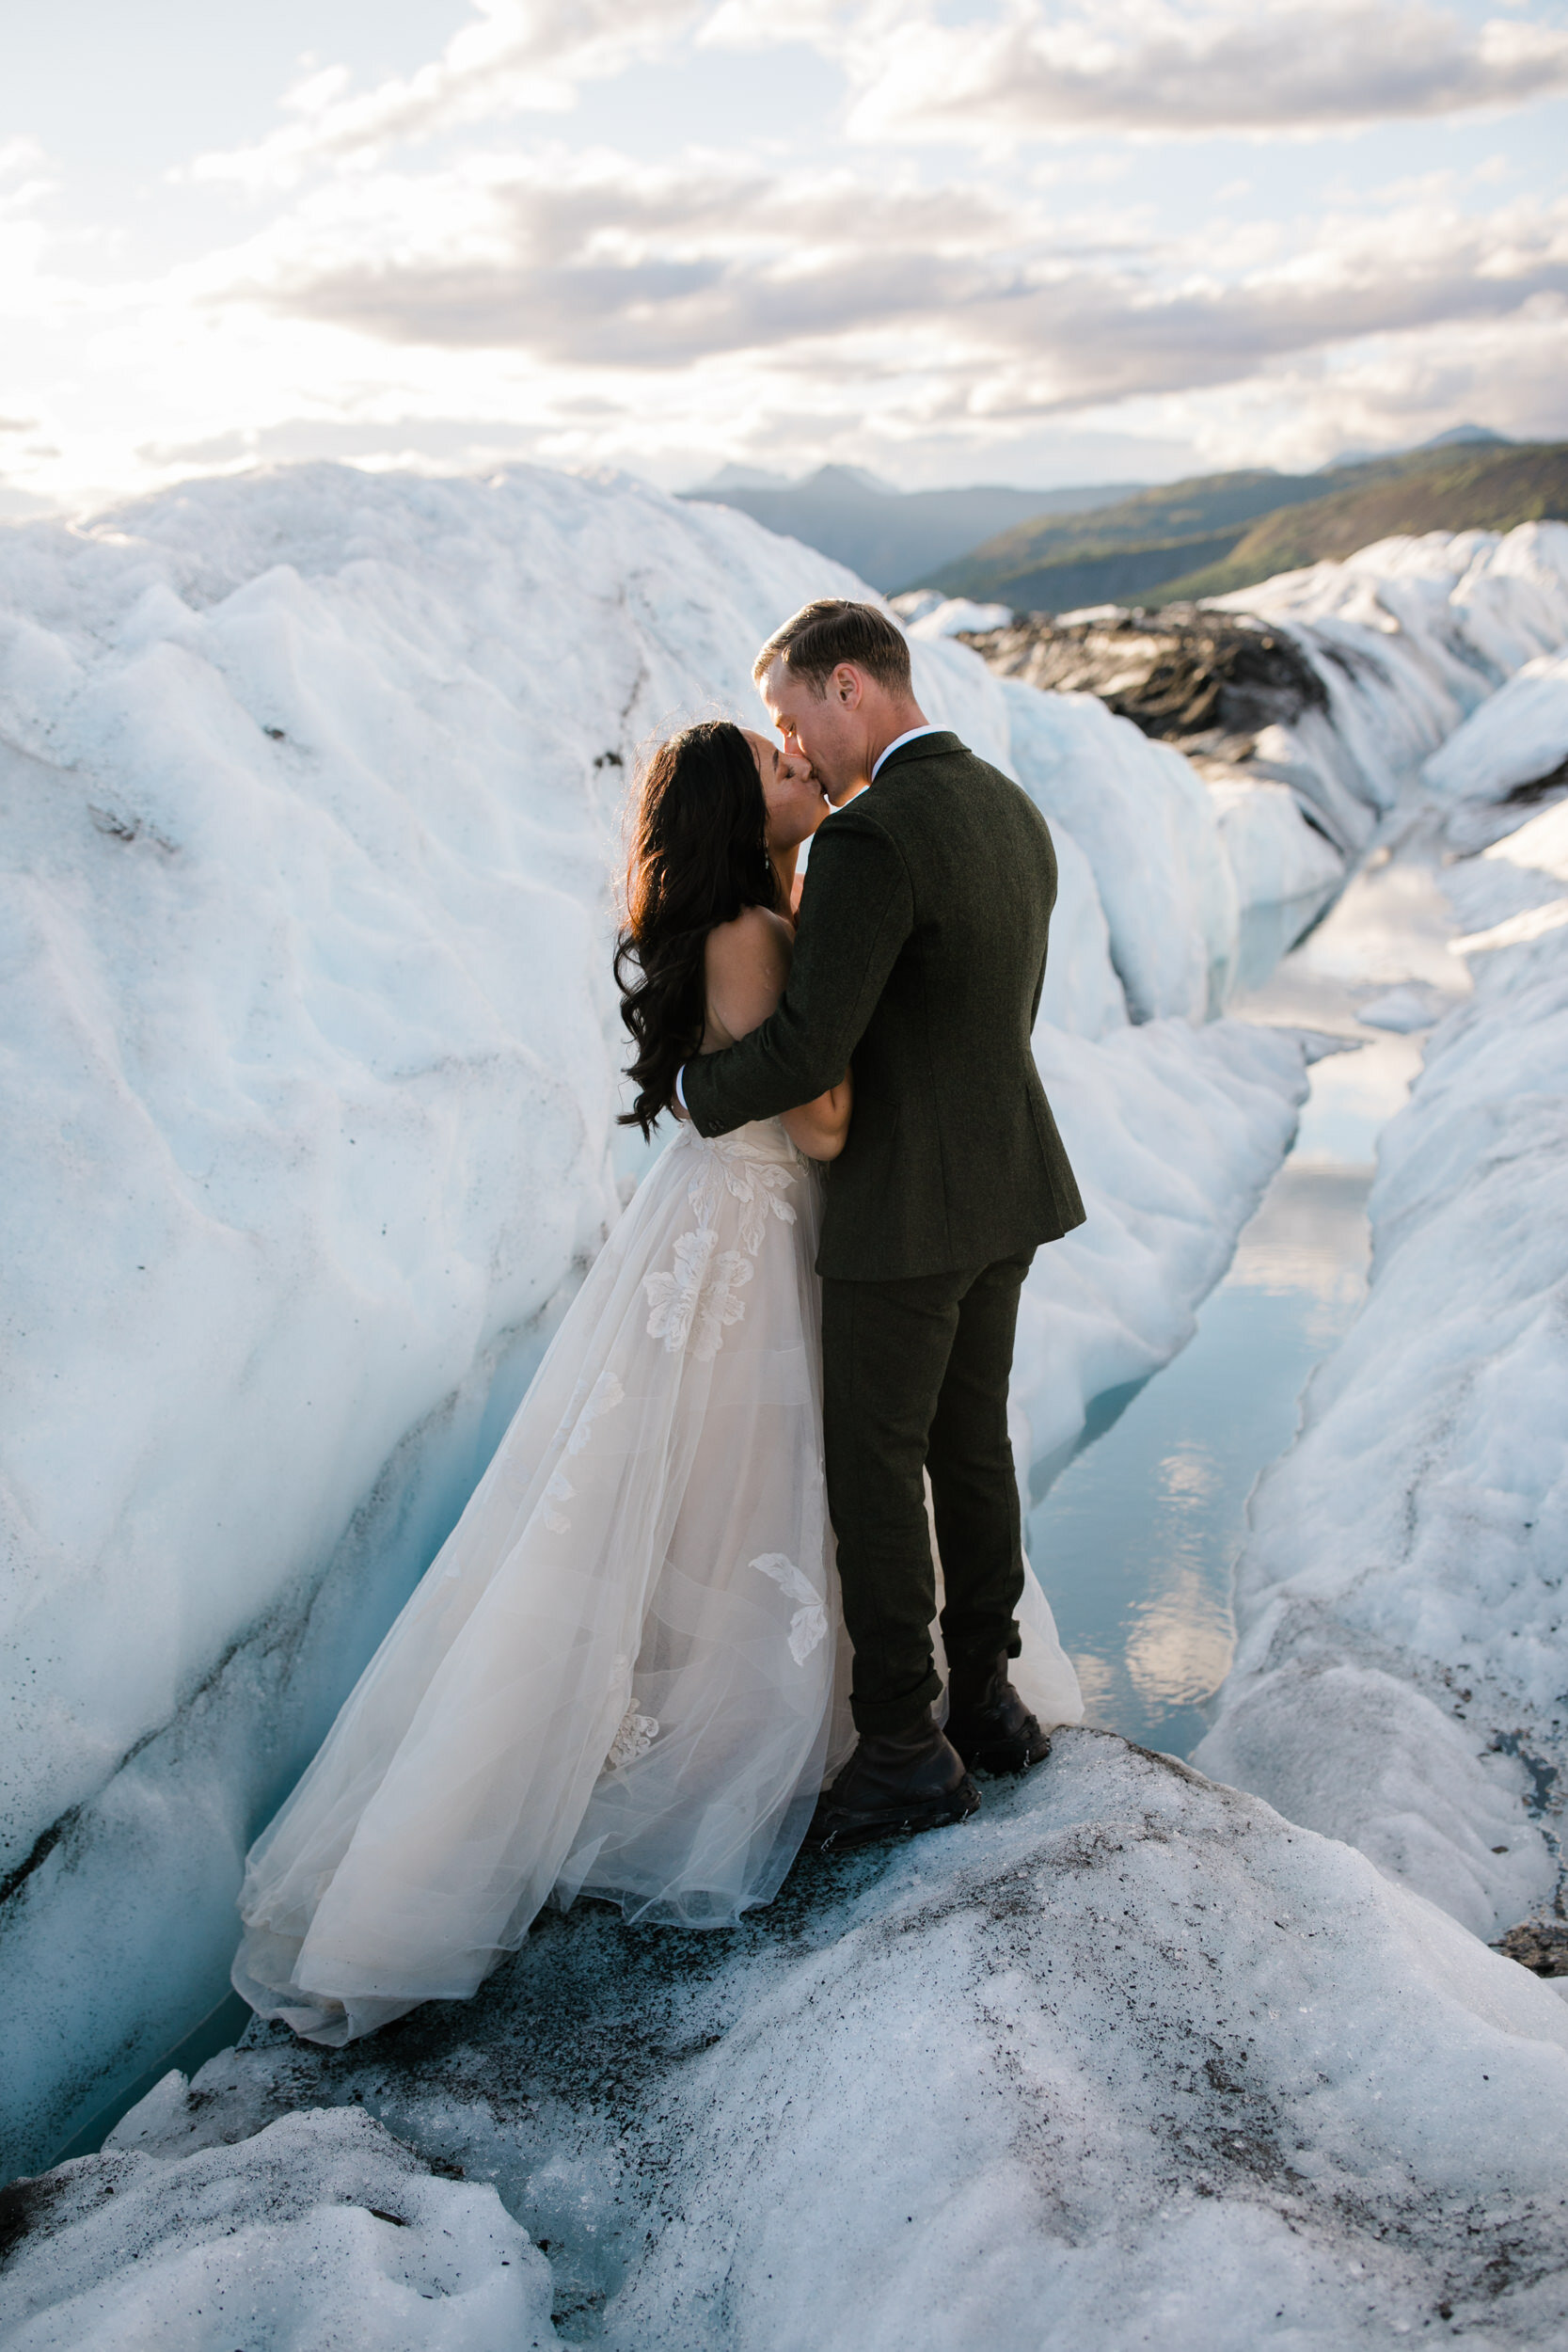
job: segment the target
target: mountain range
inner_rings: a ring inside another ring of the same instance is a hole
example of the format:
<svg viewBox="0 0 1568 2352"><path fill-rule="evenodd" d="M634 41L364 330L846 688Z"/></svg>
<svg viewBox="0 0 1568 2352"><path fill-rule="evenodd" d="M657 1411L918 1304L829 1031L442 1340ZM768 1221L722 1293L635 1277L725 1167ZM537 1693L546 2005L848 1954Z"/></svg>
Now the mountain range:
<svg viewBox="0 0 1568 2352"><path fill-rule="evenodd" d="M904 492L858 468L830 465L794 482L744 467L727 466L713 480L680 496L737 507L777 533L797 539L847 564L876 588L890 594L1017 525L1107 506L1140 485L1123 483L1043 490L990 485Z"/></svg>
<svg viewBox="0 0 1568 2352"><path fill-rule="evenodd" d="M1568 516L1568 443L1513 444L1471 430L1418 450L1294 477L1258 469L1198 477L1137 493L1087 514L1032 519L933 569L921 585L1022 610L1057 612L1110 601L1152 607L1246 587L1279 572L1347 554L1389 535L1478 528L1507 530L1526 520Z"/></svg>
<svg viewBox="0 0 1568 2352"><path fill-rule="evenodd" d="M1568 517L1568 443L1515 444L1482 427L1465 423L1413 450L1380 456L1349 451L1314 473L1295 475L1258 469L1195 477L1165 485L1105 485L1042 490L987 485L904 493L860 468L829 465L797 481L733 465L683 497L736 505L770 529L822 549L888 594L914 586L1047 613L1111 601L1154 607L1244 587L1281 571L1348 553L1388 535L1470 528L1508 529L1531 518Z"/></svg>

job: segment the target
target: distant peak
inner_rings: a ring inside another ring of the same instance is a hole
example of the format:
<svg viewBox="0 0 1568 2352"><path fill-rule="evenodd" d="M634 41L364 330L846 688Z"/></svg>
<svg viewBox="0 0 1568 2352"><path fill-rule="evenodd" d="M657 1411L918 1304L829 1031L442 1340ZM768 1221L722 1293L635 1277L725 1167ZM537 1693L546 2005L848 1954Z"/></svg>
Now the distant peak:
<svg viewBox="0 0 1568 2352"><path fill-rule="evenodd" d="M711 477L684 495L698 499L707 494L738 489L769 489L789 487L789 477L779 472L736 463L727 463Z"/></svg>
<svg viewBox="0 0 1568 2352"><path fill-rule="evenodd" d="M1498 446L1513 446L1511 438L1493 430L1471 422L1464 422L1416 445L1418 450L1435 449L1461 444L1481 444Z"/></svg>
<svg viewBox="0 0 1568 2352"><path fill-rule="evenodd" d="M1403 444L1381 448L1355 446L1338 452L1317 470L1324 472L1409 454L1417 454L1455 446L1509 447L1516 445L1509 437L1493 430L1471 422L1464 422L1415 445Z"/></svg>
<svg viewBox="0 0 1568 2352"><path fill-rule="evenodd" d="M829 464L822 467L794 486L801 488L819 488L840 490L851 488L862 492L892 497L900 495L897 487L866 469L856 466Z"/></svg>

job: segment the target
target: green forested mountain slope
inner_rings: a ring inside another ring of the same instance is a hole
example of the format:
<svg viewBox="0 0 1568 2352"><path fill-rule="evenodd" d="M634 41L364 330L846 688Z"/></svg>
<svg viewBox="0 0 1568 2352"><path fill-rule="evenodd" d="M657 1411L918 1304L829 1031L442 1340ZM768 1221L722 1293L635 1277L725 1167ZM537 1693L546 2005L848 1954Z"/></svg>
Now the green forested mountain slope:
<svg viewBox="0 0 1568 2352"><path fill-rule="evenodd" d="M1455 459L1452 451L1444 453L1449 462L1392 481L1346 490L1304 506L1279 509L1254 524L1226 558L1160 588L1151 601L1162 603L1188 597L1221 594L1325 559L1339 559L1389 535L1470 529L1506 530L1529 519L1568 519L1568 443L1529 446Z"/></svg>
<svg viewBox="0 0 1568 2352"><path fill-rule="evenodd" d="M1155 604L1237 588L1326 556L1341 556L1390 533L1481 527L1499 528L1547 516L1568 518L1568 443L1501 447L1484 444L1431 449L1295 477L1260 470L1201 477L1142 492L1089 514L1038 518L1010 530L937 569L921 584L1023 610L1059 612L1100 602Z"/></svg>

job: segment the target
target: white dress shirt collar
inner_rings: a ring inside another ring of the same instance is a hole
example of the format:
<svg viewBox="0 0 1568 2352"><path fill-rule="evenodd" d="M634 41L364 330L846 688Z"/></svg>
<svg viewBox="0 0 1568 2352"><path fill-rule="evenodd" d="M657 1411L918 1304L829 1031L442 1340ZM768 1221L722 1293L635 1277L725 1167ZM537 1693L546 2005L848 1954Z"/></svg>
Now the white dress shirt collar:
<svg viewBox="0 0 1568 2352"><path fill-rule="evenodd" d="M874 764L871 773L871 782L875 782L878 773L894 752L923 737L943 731L933 724L927 723L907 731L897 737L884 748Z"/></svg>

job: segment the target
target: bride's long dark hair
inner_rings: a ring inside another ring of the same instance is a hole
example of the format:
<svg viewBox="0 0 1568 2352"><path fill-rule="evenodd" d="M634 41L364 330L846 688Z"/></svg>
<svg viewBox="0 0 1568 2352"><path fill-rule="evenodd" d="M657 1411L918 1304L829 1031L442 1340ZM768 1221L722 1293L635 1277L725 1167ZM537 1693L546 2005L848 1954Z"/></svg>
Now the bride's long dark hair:
<svg viewBox="0 0 1568 2352"><path fill-rule="evenodd" d="M705 1025L705 945L709 931L752 905L782 911L780 882L767 842L767 804L752 746L738 725L723 721L694 724L660 744L642 771L632 816L624 897L626 920L617 941L613 965L623 1017L637 1050L627 1072L639 1089L633 1106L618 1123L637 1124L647 1137L659 1115L672 1104L678 1069L699 1050Z"/></svg>

